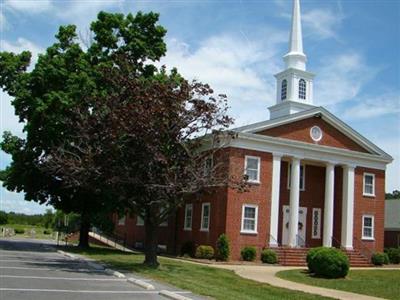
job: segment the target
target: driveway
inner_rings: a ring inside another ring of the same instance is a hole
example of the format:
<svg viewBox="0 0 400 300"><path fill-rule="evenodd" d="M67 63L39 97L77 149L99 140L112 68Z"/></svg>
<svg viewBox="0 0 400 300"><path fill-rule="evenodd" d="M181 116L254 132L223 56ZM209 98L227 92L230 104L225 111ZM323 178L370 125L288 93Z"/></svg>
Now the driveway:
<svg viewBox="0 0 400 300"><path fill-rule="evenodd" d="M0 299L15 300L48 300L52 299L63 300L75 299L90 300L102 300L163 299L167 299L157 293L161 290L169 290L193 299L200 299L189 292L181 291L173 287L167 286L153 281L140 278L135 274L126 274L127 278L132 277L149 282L154 286L156 290L147 290L127 282L126 278L118 278L107 274L101 270L95 269L82 260L74 260L58 253L52 242L26 239L0 239Z"/></svg>

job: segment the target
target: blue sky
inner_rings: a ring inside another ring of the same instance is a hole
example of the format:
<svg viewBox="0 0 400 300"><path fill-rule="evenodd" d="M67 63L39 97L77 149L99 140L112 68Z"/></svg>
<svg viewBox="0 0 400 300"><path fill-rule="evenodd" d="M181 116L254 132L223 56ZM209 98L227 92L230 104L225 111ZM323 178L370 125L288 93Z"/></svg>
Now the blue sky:
<svg viewBox="0 0 400 300"><path fill-rule="evenodd" d="M155 11L161 13L160 22L168 31L167 38L168 54L161 62L169 67L177 67L184 76L211 84L215 90L228 95L231 113L236 119L236 125L243 125L267 119L269 115L267 107L273 105L275 100L275 80L272 76L285 68L281 57L287 52L292 0L240 1L101 1L0 0L1 51L14 51L31 50L35 56L53 43L58 27L63 24L76 24L82 36L86 36L89 24L100 10L119 12ZM400 0L328 0L312 1L302 0L301 4L305 53L308 57L307 69L316 73L314 89L314 104L325 107L394 157L395 161L387 169L386 191L400 188ZM0 189L0 209L32 213L43 212L46 208L23 200L23 195ZM22 136L22 126L14 115L10 97L1 92L1 131L10 130ZM11 160L6 154L0 153L0 168L4 168Z"/></svg>

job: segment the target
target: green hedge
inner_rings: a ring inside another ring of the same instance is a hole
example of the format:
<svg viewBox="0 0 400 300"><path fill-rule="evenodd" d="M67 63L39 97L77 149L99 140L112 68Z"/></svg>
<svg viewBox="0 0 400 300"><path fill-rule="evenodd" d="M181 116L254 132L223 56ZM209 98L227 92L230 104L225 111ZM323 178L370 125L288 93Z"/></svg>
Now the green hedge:
<svg viewBox="0 0 400 300"><path fill-rule="evenodd" d="M256 248L251 246L246 246L248 247L244 247L241 251L241 254L242 260L247 261L254 261L256 257L256 252L257 254Z"/></svg>
<svg viewBox="0 0 400 300"><path fill-rule="evenodd" d="M377 252L373 254L371 258L371 262L375 265L378 266L382 266L385 262L385 254L383 253Z"/></svg>
<svg viewBox="0 0 400 300"><path fill-rule="evenodd" d="M347 256L341 251L335 248L319 247L321 248L315 248L310 250L307 255L307 264L309 268L309 271L317 276L327 278L340 278L344 277L348 274L349 268L349 261Z"/></svg>
<svg viewBox="0 0 400 300"><path fill-rule="evenodd" d="M214 256L214 251L213 247L206 245L201 245L197 247L195 255L196 258L207 259L212 259Z"/></svg>
<svg viewBox="0 0 400 300"><path fill-rule="evenodd" d="M217 241L216 250L216 259L222 261L226 261L229 259L230 251L230 243L228 238L225 234L221 234L218 239Z"/></svg>
<svg viewBox="0 0 400 300"><path fill-rule="evenodd" d="M272 264L276 264L278 261L276 252L270 249L266 249L262 251L261 256L261 261L264 263Z"/></svg>
<svg viewBox="0 0 400 300"><path fill-rule="evenodd" d="M389 249L385 249L385 251L388 255L390 263L393 264L399 264L400 262L400 248L387 248Z"/></svg>

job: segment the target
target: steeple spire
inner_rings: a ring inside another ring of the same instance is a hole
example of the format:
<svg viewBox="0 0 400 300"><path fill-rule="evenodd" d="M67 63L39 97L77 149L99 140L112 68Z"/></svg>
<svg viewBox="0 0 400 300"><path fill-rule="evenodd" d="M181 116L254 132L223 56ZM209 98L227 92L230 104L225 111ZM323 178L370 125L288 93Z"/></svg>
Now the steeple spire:
<svg viewBox="0 0 400 300"><path fill-rule="evenodd" d="M289 52L283 57L286 64L286 68L293 68L305 71L306 69L306 60L307 60L306 56L303 52L302 30L301 23L300 4L300 0L293 0L292 25L290 34L289 45Z"/></svg>
<svg viewBox="0 0 400 300"><path fill-rule="evenodd" d="M273 119L285 116L314 108L313 103L313 84L314 74L306 71L306 64L307 58L303 51L302 30L301 25L300 4L300 0L293 0L293 6L292 23L289 42L289 52L285 55L283 57L286 67L283 71L275 75L277 82L276 104L270 107L269 106L270 118Z"/></svg>

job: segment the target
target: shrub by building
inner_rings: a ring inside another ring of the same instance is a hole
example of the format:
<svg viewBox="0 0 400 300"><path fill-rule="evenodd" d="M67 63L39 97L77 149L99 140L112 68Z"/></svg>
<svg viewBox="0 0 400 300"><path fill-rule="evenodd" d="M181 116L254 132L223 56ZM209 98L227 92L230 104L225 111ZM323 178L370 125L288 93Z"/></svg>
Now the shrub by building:
<svg viewBox="0 0 400 300"><path fill-rule="evenodd" d="M392 264L399 264L400 262L400 248L389 248L384 251L388 254L389 260L389 262Z"/></svg>
<svg viewBox="0 0 400 300"><path fill-rule="evenodd" d="M276 264L278 261L276 252L270 249L264 249L261 254L261 260L263 263L272 264Z"/></svg>
<svg viewBox="0 0 400 300"><path fill-rule="evenodd" d="M310 273L313 273L315 276L327 278L341 278L345 277L348 273L349 269L349 261L347 257L344 253L339 250L334 248L321 247L319 248L315 248L309 251L309 253L307 256L307 265L308 263Z"/></svg>
<svg viewBox="0 0 400 300"><path fill-rule="evenodd" d="M241 256L242 260L247 261L254 261L256 257L256 252L257 254L256 248L251 246L245 246L241 251Z"/></svg>
<svg viewBox="0 0 400 300"><path fill-rule="evenodd" d="M197 247L195 255L196 258L207 259L212 259L214 256L214 251L213 247L206 245L201 245Z"/></svg>
<svg viewBox="0 0 400 300"><path fill-rule="evenodd" d="M217 245L216 250L217 250L216 259L222 261L226 261L229 259L230 251L229 241L228 237L224 234L220 235L217 241Z"/></svg>
<svg viewBox="0 0 400 300"><path fill-rule="evenodd" d="M384 253L377 252L373 254L371 258L371 262L375 265L378 266L382 266L385 262L385 253Z"/></svg>

